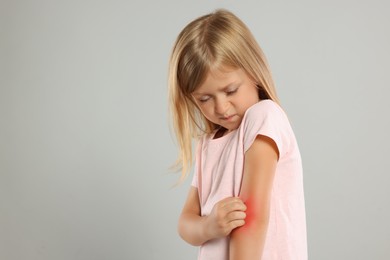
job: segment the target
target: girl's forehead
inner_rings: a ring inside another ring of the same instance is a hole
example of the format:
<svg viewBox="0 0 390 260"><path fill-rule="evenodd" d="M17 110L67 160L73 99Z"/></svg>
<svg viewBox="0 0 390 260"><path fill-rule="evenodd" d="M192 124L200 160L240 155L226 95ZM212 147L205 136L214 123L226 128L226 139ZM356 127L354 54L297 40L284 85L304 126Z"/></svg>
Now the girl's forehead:
<svg viewBox="0 0 390 260"><path fill-rule="evenodd" d="M235 68L231 68L223 67L225 68L220 68L212 70L211 70L207 73L205 78L203 82L197 87L193 93L194 94L200 94L204 92L207 92L211 90L217 90L225 88L229 86L229 85L242 80L242 79L245 75L241 69Z"/></svg>
<svg viewBox="0 0 390 260"><path fill-rule="evenodd" d="M227 80L236 74L239 69L237 68L225 66L222 66L218 67L210 68L208 72L205 75L204 81L203 81L201 85L202 85L208 81L222 81Z"/></svg>

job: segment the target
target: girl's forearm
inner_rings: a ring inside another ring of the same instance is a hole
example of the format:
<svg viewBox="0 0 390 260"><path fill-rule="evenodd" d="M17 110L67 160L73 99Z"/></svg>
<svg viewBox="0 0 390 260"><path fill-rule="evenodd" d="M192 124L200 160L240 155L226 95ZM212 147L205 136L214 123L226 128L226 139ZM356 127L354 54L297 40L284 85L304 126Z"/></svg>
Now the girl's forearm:
<svg viewBox="0 0 390 260"><path fill-rule="evenodd" d="M195 246L199 246L212 238L207 230L207 217L203 217L195 214L188 213L186 214L181 214L178 225L178 230L179 234L182 238L184 240L190 244Z"/></svg>
<svg viewBox="0 0 390 260"><path fill-rule="evenodd" d="M260 259L262 255L265 242L266 235L268 224L268 220L263 222L259 222L250 226L244 226L237 229L232 232L230 240L230 255L229 260L243 260Z"/></svg>

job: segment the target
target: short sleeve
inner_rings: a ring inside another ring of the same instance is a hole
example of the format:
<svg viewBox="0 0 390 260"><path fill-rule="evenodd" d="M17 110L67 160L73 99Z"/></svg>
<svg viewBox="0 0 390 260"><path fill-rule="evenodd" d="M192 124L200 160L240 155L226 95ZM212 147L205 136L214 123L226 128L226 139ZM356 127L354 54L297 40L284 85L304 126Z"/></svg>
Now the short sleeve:
<svg viewBox="0 0 390 260"><path fill-rule="evenodd" d="M198 188L198 181L200 174L199 172L201 168L200 166L201 154L202 139L198 141L196 149L195 158L194 171L193 178L191 184L192 187Z"/></svg>
<svg viewBox="0 0 390 260"><path fill-rule="evenodd" d="M266 136L272 139L276 144L279 151L279 157L282 157L286 153L288 143L287 142L286 134L290 126L288 119L284 112L278 104L273 101L269 100L264 100L257 103L248 109L245 115L242 123L243 127L243 139L244 153L249 149L257 136L260 135Z"/></svg>
<svg viewBox="0 0 390 260"><path fill-rule="evenodd" d="M197 164L195 164L193 177L192 179L191 186L196 187L194 188L198 188L198 169Z"/></svg>

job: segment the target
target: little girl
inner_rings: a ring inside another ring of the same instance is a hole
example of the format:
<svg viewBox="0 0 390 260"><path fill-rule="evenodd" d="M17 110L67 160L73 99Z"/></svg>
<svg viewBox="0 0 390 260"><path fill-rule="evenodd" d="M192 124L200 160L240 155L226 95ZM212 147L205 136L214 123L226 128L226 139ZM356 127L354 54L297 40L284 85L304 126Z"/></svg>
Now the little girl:
<svg viewBox="0 0 390 260"><path fill-rule="evenodd" d="M287 117L279 104L270 70L263 53L250 31L240 19L226 10L217 11L199 18L188 24L178 36L171 55L169 73L169 90L170 106L174 127L180 150L177 164L182 170L182 181L186 176L193 162L192 151L192 141L195 137L198 141L195 157L195 168L191 188L179 219L178 230L181 237L190 244L200 246L199 259L214 260L230 259L303 260L307 259L306 225L301 160L300 154L294 134Z"/></svg>

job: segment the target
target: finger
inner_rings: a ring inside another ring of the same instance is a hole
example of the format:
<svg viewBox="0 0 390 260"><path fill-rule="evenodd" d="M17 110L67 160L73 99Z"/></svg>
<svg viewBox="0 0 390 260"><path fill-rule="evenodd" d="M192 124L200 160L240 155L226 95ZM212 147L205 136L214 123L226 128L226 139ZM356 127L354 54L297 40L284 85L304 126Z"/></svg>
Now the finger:
<svg viewBox="0 0 390 260"><path fill-rule="evenodd" d="M225 198L219 201L218 204L225 205L227 205L233 202L240 201L241 201L241 199L237 197L228 197L226 198Z"/></svg>
<svg viewBox="0 0 390 260"><path fill-rule="evenodd" d="M225 204L224 208L226 208L229 212L234 211L245 211L247 208L245 204L239 199L240 200L233 200L228 202L230 203Z"/></svg>
<svg viewBox="0 0 390 260"><path fill-rule="evenodd" d="M246 217L246 213L242 211L232 211L234 212L230 212L227 216L227 221L230 222L237 220L244 220Z"/></svg>
<svg viewBox="0 0 390 260"><path fill-rule="evenodd" d="M245 225L245 221L243 220L237 220L233 221L229 223L229 228L231 232L234 229Z"/></svg>

